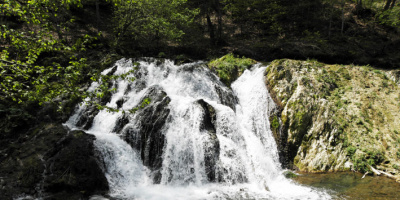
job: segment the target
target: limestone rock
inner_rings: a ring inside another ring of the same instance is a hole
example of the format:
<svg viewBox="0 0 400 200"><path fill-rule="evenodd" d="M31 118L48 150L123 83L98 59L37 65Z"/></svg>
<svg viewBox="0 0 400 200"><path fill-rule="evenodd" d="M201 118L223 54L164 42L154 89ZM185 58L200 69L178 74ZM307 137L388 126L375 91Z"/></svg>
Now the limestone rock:
<svg viewBox="0 0 400 200"><path fill-rule="evenodd" d="M400 163L398 158L400 142L400 106L399 102L400 94L399 86L385 74L397 74L395 70L386 72L366 66L356 66L328 65L314 61L299 61L285 59L272 62L265 72L265 80L271 96L279 107L281 112L277 115L280 119L282 132L279 136L278 144L281 156L285 156L283 166L296 168L300 170L313 172L324 171L356 170L361 172L368 171L368 164L381 167L385 169L392 169L398 175Z"/></svg>

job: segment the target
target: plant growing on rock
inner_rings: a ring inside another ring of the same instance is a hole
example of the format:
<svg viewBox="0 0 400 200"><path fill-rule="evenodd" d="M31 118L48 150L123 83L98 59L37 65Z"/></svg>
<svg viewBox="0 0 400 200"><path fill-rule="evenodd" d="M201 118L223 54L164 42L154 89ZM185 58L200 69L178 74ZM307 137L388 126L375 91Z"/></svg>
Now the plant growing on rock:
<svg viewBox="0 0 400 200"><path fill-rule="evenodd" d="M256 64L256 61L245 57L240 58L232 54L228 54L220 58L216 59L213 60L208 63L209 68L216 72L219 77L220 77L221 81L227 85L228 86L242 74L245 69L247 69L254 64Z"/></svg>

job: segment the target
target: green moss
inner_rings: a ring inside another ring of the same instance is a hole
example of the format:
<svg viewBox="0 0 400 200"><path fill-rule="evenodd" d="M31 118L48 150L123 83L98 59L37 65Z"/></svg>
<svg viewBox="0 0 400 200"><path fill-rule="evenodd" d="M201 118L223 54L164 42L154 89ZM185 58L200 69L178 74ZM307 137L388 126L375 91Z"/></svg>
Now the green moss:
<svg viewBox="0 0 400 200"><path fill-rule="evenodd" d="M142 109L151 103L151 99L149 98L145 98L144 100L143 98L141 105L133 108L130 110L128 111L132 114L141 109Z"/></svg>
<svg viewBox="0 0 400 200"><path fill-rule="evenodd" d="M298 167L300 171L304 171L305 166L304 165L304 164L300 162L300 160L299 156L296 156L294 159L294 160L293 164L297 167Z"/></svg>
<svg viewBox="0 0 400 200"><path fill-rule="evenodd" d="M400 159L400 149L398 149L396 153L397 158Z"/></svg>
<svg viewBox="0 0 400 200"><path fill-rule="evenodd" d="M76 138L78 138L82 137L85 133L82 131L76 131L78 132L74 132L73 136Z"/></svg>
<svg viewBox="0 0 400 200"><path fill-rule="evenodd" d="M294 178L298 177L296 176L299 176L294 173L290 171L286 171L283 173L285 177L290 179Z"/></svg>
<svg viewBox="0 0 400 200"><path fill-rule="evenodd" d="M351 76L349 72L345 67L341 67L340 69L336 71L339 75L345 79L350 80L351 80Z"/></svg>
<svg viewBox="0 0 400 200"><path fill-rule="evenodd" d="M243 71L251 66L251 65L256 64L256 61L245 57L240 58L231 54L227 54L227 55L209 62L208 65L210 69L215 70L217 74L220 78L222 82L229 86Z"/></svg>
<svg viewBox="0 0 400 200"><path fill-rule="evenodd" d="M347 154L349 157L352 157L355 153L357 149L357 148L353 146L350 146L346 148Z"/></svg>
<svg viewBox="0 0 400 200"><path fill-rule="evenodd" d="M305 132L307 129L310 119L308 116L308 114L300 107L294 115L294 123L292 123L291 129L294 130L298 130L300 132Z"/></svg>
<svg viewBox="0 0 400 200"><path fill-rule="evenodd" d="M272 122L271 123L271 127L275 129L278 129L280 124L279 125L279 121L277 117L278 116L274 116Z"/></svg>

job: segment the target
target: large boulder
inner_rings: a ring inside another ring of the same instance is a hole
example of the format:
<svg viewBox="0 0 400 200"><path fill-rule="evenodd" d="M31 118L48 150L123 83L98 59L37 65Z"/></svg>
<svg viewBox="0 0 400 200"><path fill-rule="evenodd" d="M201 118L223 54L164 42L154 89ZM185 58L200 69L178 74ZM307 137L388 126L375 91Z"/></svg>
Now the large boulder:
<svg viewBox="0 0 400 200"><path fill-rule="evenodd" d="M12 199L23 196L29 196L37 198L45 196L51 197L51 199L78 199L88 197L89 195L102 193L108 191L108 183L97 163L93 147L93 143L94 137L78 131L69 133L69 130L60 124L50 123L46 124L41 124L21 135L18 139L11 141L6 145L1 147L0 172L0 199Z"/></svg>
<svg viewBox="0 0 400 200"><path fill-rule="evenodd" d="M98 164L95 151L93 145L95 138L93 135L89 135L81 131L73 131L60 141L45 155L44 160L46 161L44 179L44 183L43 187L45 192L53 194L61 193L61 195L57 196L57 199L70 199L62 195L63 193L80 195L85 196L103 192L109 190L107 180Z"/></svg>

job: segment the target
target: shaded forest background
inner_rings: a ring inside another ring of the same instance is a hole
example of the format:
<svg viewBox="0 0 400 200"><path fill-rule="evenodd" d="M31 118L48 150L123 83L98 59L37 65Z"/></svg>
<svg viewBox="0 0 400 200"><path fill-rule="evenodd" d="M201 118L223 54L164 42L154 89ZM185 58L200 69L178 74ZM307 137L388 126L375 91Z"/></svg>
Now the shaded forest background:
<svg viewBox="0 0 400 200"><path fill-rule="evenodd" d="M367 65L388 69L400 67L400 3L395 0L255 0L140 0L133 1L113 0L0 0L0 29L1 33L0 48L0 115L4 120L0 121L1 138L18 138L17 132L21 131L40 121L63 121L68 117L75 103L87 97L97 97L101 99L109 93L106 80L103 89L93 94L85 93L82 86L92 80L98 80L100 76L99 72L121 57L136 57L149 56L174 59L178 62L186 62L198 59L211 59L230 53L266 62L281 58L304 59L314 59L327 63ZM45 113L45 118L36 117L38 109ZM58 109L63 114L56 114ZM103 76L103 80L110 78Z"/></svg>

